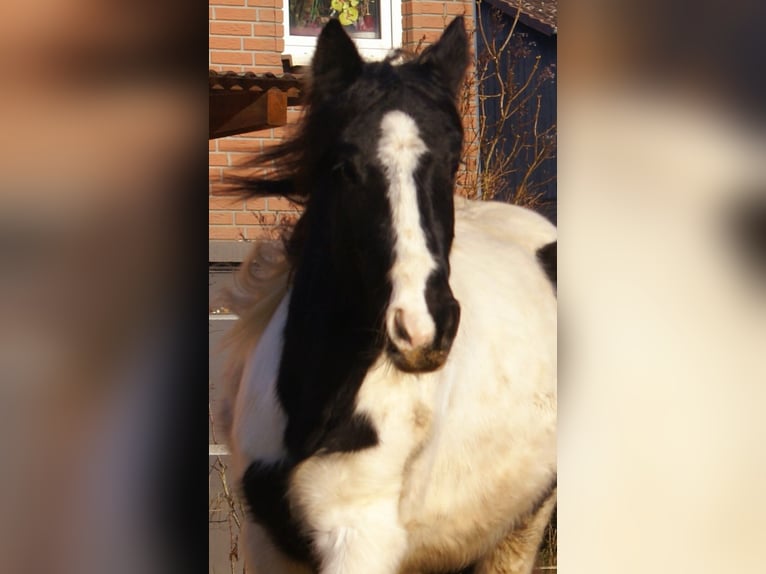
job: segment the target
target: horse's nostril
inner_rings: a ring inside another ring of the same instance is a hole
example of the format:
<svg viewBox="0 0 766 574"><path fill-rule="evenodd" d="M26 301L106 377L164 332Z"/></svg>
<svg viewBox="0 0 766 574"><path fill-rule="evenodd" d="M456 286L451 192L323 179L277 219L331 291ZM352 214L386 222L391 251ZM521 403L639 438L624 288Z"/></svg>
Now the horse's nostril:
<svg viewBox="0 0 766 574"><path fill-rule="evenodd" d="M394 324L395 332L396 336L407 342L408 344L412 344L411 337L404 326L403 309L396 309L394 317Z"/></svg>

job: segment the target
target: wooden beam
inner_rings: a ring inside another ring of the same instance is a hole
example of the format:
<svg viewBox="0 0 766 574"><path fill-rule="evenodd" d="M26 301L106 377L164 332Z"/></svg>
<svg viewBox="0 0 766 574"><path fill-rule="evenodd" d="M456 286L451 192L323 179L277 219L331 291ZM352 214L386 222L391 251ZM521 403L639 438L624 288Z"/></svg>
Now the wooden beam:
<svg viewBox="0 0 766 574"><path fill-rule="evenodd" d="M285 125L287 121L287 104L288 94L277 88L272 88L264 92L246 91L223 91L219 93L211 92L210 97L209 122L209 138L211 139Z"/></svg>

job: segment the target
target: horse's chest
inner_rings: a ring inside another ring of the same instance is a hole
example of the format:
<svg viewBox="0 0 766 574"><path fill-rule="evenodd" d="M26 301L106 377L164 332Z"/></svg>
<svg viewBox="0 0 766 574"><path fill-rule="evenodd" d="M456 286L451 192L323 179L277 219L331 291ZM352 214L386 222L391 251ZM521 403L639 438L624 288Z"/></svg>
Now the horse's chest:
<svg viewBox="0 0 766 574"><path fill-rule="evenodd" d="M411 458L428 438L433 417L433 397L436 387L436 378L431 375L416 377L395 373L390 366L380 361L368 373L356 397L355 415L365 415L377 433L378 442L375 446L354 452L320 453L300 463L291 477L291 500L302 511L305 517L317 517L331 515L339 509L358 507L378 499L398 500Z"/></svg>
<svg viewBox="0 0 766 574"><path fill-rule="evenodd" d="M301 537L300 532L335 532L343 525L358 520L360 507L384 506L387 522L394 522L405 474L413 455L429 436L433 416L432 407L437 378L432 375L414 376L401 374L381 359L368 371L356 395L352 416L366 418L378 437L377 445L351 452L321 450L295 465L289 463L281 432L289 425L289 419L276 398L276 369L265 365L258 374L267 376L268 384L260 384L248 401L252 412L260 413L259 417L243 416L240 431L243 463L248 467L243 486L254 517L270 534L273 541L288 555L305 561L311 554L307 539ZM374 514L368 519L372 522L377 520Z"/></svg>

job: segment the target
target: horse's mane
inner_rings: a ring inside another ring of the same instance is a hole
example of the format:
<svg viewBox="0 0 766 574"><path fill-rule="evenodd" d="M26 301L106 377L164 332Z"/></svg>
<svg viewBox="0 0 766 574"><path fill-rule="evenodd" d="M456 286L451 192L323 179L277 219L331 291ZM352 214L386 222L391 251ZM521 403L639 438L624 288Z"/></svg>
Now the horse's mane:
<svg viewBox="0 0 766 574"><path fill-rule="evenodd" d="M256 243L234 276L234 287L223 289L221 293L221 303L237 315L238 319L221 341L220 350L226 353L226 366L220 382L224 391L221 406L216 414L217 424L224 432L229 445L233 416L232 408L234 404L238 388L248 356L256 346L277 307L287 291L290 266L287 260L283 246L278 242L262 242Z"/></svg>
<svg viewBox="0 0 766 574"><path fill-rule="evenodd" d="M320 119L322 102L312 88L312 81L310 77L305 80L302 115L289 136L277 144L269 147L241 166L249 171L248 175L231 175L226 178L244 198L261 197L282 197L304 209L309 201L311 186L307 179L307 173L317 160L317 146L311 142L321 141L322 127ZM304 242L306 223L302 215L295 224L283 234L284 251L293 268L300 256Z"/></svg>

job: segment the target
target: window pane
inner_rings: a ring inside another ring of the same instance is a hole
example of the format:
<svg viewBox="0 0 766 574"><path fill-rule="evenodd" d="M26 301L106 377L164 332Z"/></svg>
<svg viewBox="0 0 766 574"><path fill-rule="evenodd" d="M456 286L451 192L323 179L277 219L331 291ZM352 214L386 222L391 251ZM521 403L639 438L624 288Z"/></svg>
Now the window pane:
<svg viewBox="0 0 766 574"><path fill-rule="evenodd" d="M382 0L289 0L290 13L289 18L289 34L299 36L317 36L325 23L332 18L337 18L352 37L357 38L377 39L381 38L380 27L380 4Z"/></svg>

